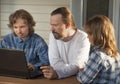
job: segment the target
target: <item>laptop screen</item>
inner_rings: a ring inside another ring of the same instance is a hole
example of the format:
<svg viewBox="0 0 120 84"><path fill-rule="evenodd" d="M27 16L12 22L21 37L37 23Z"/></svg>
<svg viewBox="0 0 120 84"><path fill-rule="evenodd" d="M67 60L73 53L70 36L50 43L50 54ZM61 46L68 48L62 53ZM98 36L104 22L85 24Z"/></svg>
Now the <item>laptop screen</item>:
<svg viewBox="0 0 120 84"><path fill-rule="evenodd" d="M22 78L31 78L30 75L30 73L27 67L27 64L25 54L23 51L18 50L8 49L0 48L0 75L5 76L19 77Z"/></svg>

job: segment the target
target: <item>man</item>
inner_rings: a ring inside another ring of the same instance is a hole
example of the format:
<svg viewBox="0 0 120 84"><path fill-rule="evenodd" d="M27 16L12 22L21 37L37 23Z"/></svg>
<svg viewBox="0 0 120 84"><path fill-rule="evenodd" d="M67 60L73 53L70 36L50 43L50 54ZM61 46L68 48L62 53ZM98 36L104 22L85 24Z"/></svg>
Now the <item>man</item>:
<svg viewBox="0 0 120 84"><path fill-rule="evenodd" d="M68 77L76 74L79 70L79 68L82 69L84 68L86 61L87 63L89 53L90 45L89 40L87 38L87 34L82 31L76 28L75 25L72 14L71 13L66 7L62 7L58 8L51 13L50 23L51 25L52 33L50 34L49 43L49 59L51 66L43 66L39 68L42 69L44 76L45 77L49 79L62 78Z"/></svg>
<svg viewBox="0 0 120 84"><path fill-rule="evenodd" d="M33 18L30 13L25 10L21 9L19 10L17 10L9 16L9 26L13 32L13 33L6 35L0 43L0 48L7 48L12 49L21 50L25 52L25 54L28 64L28 68L33 70L33 74L32 75L33 77L39 75L43 74L42 73L39 69L38 67L44 65L49 64L48 55L48 47L44 40L43 39L43 38L36 34L34 32L35 21L34 22Z"/></svg>

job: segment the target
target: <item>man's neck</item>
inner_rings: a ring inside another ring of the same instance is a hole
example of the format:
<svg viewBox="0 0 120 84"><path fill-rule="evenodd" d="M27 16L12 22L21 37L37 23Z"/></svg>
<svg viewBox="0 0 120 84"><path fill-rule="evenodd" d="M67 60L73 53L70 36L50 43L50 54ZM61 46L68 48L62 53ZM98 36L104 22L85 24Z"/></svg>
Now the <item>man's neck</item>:
<svg viewBox="0 0 120 84"><path fill-rule="evenodd" d="M62 39L65 43L66 42L72 39L76 33L76 30L72 29L69 29L66 33L66 37Z"/></svg>

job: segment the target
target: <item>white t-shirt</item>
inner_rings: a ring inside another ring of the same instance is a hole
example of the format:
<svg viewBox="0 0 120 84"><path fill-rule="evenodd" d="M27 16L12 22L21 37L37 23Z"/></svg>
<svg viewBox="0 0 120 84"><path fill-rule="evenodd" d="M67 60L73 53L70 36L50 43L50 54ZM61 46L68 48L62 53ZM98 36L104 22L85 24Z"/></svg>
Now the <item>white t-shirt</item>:
<svg viewBox="0 0 120 84"><path fill-rule="evenodd" d="M61 78L62 78L74 75L78 72L79 68L84 68L85 65L88 59L90 47L90 45L89 41L87 37L87 34L80 30L77 30L76 34L74 36L70 41L66 42L65 42L61 40L56 40L53 35L54 34L50 33L49 42L49 58L51 66L52 66L57 73L60 79Z"/></svg>

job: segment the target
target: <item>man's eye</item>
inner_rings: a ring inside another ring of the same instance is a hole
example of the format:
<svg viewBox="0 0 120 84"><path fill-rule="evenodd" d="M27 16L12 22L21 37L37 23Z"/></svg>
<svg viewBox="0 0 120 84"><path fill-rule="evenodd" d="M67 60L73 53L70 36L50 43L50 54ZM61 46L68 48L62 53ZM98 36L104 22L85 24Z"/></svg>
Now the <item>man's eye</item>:
<svg viewBox="0 0 120 84"><path fill-rule="evenodd" d="M59 26L57 24L53 26Z"/></svg>
<svg viewBox="0 0 120 84"><path fill-rule="evenodd" d="M21 26L21 28L25 28L25 26Z"/></svg>
<svg viewBox="0 0 120 84"><path fill-rule="evenodd" d="M17 27L16 26L12 27L16 29Z"/></svg>

